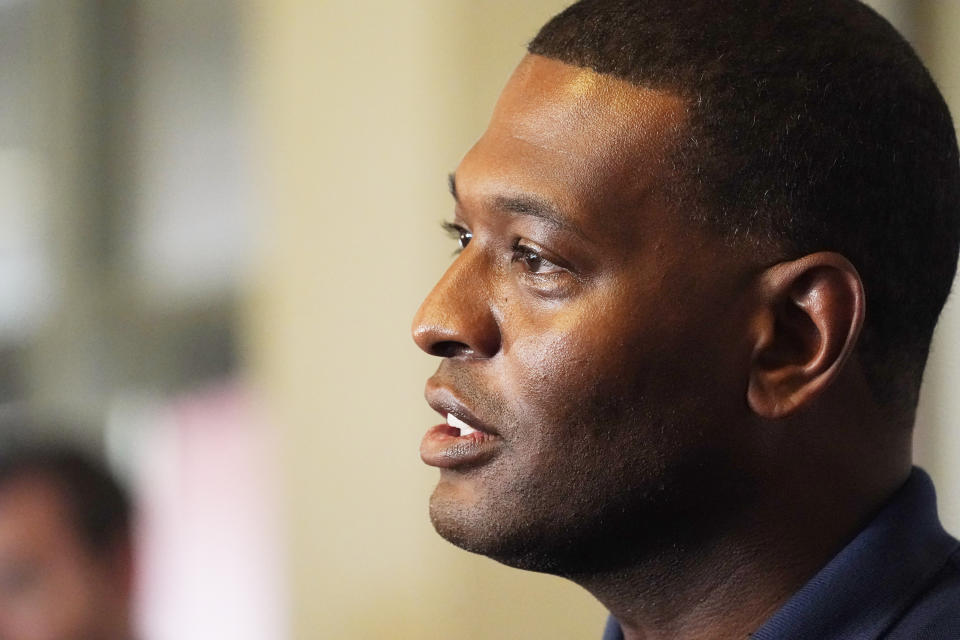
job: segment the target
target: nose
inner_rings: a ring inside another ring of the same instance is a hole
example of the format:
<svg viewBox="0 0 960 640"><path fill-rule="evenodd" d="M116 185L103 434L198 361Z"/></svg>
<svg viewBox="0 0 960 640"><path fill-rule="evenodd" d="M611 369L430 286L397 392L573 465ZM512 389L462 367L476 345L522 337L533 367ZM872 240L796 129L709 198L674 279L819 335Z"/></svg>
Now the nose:
<svg viewBox="0 0 960 640"><path fill-rule="evenodd" d="M488 276L489 268L484 265L480 252L474 252L472 247L458 256L424 301L415 316L412 328L413 339L422 350L432 355L447 358L490 358L499 351L501 342L500 328L492 305L491 284Z"/></svg>

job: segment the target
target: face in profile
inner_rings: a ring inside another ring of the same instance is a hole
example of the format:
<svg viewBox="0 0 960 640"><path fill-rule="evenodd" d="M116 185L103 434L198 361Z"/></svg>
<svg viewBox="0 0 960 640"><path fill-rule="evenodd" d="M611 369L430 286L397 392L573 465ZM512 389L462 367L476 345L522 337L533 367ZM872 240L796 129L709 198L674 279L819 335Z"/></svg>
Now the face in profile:
<svg viewBox="0 0 960 640"><path fill-rule="evenodd" d="M7 640L126 640L129 590L128 564L123 554L125 549L99 554L92 552L81 538L72 521L63 497L55 484L44 477L26 476L8 480L0 489L0 638Z"/></svg>
<svg viewBox="0 0 960 640"><path fill-rule="evenodd" d="M747 370L748 350L731 336L745 335L747 287L751 268L732 248L676 211L669 198L669 151L686 120L681 99L539 56L527 56L504 88L487 131L463 159L453 177L456 207L451 227L461 250L420 309L413 324L414 339L423 350L442 359L436 373L427 383L426 400L446 420L425 435L420 456L442 472L430 504L431 520L442 535L458 545L517 566L561 573L591 571L625 549L648 548L662 538L676 540L699 520L735 514L735 471L753 446L748 434L727 428L729 418L743 414L745 382L732 372Z"/></svg>

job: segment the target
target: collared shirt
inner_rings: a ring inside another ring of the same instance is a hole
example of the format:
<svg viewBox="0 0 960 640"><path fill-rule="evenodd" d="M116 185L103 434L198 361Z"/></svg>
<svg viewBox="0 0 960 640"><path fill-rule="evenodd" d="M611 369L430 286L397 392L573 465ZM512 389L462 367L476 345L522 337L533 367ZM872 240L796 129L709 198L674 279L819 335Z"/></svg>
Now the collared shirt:
<svg viewBox="0 0 960 640"><path fill-rule="evenodd" d="M933 485L928 475L915 467L910 477L865 529L794 595L758 630L749 637L756 640L960 640L960 543L944 531L939 522ZM619 624L610 617L602 640L624 640Z"/></svg>

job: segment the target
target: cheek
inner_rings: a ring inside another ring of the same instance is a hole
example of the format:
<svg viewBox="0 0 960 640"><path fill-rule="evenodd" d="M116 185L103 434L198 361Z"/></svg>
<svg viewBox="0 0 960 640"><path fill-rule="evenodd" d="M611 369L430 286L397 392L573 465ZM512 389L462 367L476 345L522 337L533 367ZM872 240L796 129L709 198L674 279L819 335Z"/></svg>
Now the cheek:
<svg viewBox="0 0 960 640"><path fill-rule="evenodd" d="M565 322L552 323L549 327L539 327L518 332L520 336L513 344L505 359L506 375L520 404L520 409L527 411L546 406L555 406L577 390L581 393L585 384L595 373L599 346L582 325L578 326L572 319Z"/></svg>
<svg viewBox="0 0 960 640"><path fill-rule="evenodd" d="M543 324L514 327L516 337L504 353L502 379L504 386L500 397L513 399L513 406L509 408L520 421L538 428L534 431L549 434L588 429L599 408L613 398L642 397L649 360L640 350L627 348L628 341L624 337L624 327L610 321L611 316L593 312L589 309L581 313L558 314Z"/></svg>
<svg viewBox="0 0 960 640"><path fill-rule="evenodd" d="M658 416L692 411L711 386L703 382L711 377L710 337L701 330L682 323L649 292L639 297L622 291L615 295L599 296L559 312L517 314L503 323L505 352L501 364L501 398L512 398L512 406L505 406L521 422L539 427L535 431L549 433L580 431L588 438L591 433L604 432Z"/></svg>

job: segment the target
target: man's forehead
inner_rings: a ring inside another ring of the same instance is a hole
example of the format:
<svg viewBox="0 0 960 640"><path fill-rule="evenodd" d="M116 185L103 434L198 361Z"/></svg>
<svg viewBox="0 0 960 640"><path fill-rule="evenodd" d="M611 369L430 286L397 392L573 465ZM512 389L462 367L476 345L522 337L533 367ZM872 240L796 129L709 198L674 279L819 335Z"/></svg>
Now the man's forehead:
<svg viewBox="0 0 960 640"><path fill-rule="evenodd" d="M567 144L578 140L592 146L600 135L610 144L632 147L638 143L646 145L655 137L663 138L675 130L685 120L686 108L683 99L672 93L638 86L619 78L538 55L527 55L517 67L500 96L491 121L491 128L507 127L512 135L538 146L554 146L560 138Z"/></svg>
<svg viewBox="0 0 960 640"><path fill-rule="evenodd" d="M40 472L26 471L7 478L0 487L0 508L7 508L11 511L20 512L24 510L24 505L28 505L35 510L53 513L59 513L67 509L67 504L63 489L54 479Z"/></svg>
<svg viewBox="0 0 960 640"><path fill-rule="evenodd" d="M633 85L623 80L538 55L528 55L523 59L505 87L486 132L466 156L456 171L456 183L464 204L518 192L532 194L554 205L590 236L589 227L614 223L617 215L631 215L664 182L664 161L687 114L684 101L675 95Z"/></svg>

